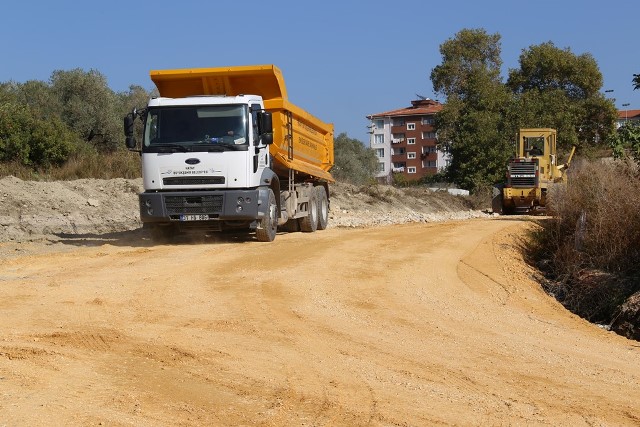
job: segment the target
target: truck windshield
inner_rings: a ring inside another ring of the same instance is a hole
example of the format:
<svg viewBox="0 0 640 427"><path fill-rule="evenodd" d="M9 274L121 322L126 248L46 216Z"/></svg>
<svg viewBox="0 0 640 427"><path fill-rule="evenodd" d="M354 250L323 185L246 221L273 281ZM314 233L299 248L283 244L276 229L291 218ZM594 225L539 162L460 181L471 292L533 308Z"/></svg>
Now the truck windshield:
<svg viewBox="0 0 640 427"><path fill-rule="evenodd" d="M247 125L247 107L243 105L225 105L223 106L195 106L161 107L150 108L146 119L144 135L144 151L151 151L172 148L182 151L208 151L214 144L220 149L224 147L235 150L240 149L246 149L248 144Z"/></svg>

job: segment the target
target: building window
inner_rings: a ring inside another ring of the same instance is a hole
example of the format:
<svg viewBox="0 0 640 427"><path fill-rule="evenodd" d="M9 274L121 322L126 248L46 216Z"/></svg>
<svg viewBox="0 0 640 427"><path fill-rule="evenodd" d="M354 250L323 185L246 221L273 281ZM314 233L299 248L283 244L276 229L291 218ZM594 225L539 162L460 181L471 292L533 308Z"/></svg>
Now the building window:
<svg viewBox="0 0 640 427"><path fill-rule="evenodd" d="M404 126L405 122L405 120L403 119L396 119L393 121L393 125L396 126Z"/></svg>
<svg viewBox="0 0 640 427"><path fill-rule="evenodd" d="M378 172L385 172L385 163L383 162L379 162L378 165Z"/></svg>
<svg viewBox="0 0 640 427"><path fill-rule="evenodd" d="M407 138L407 144L414 144L416 143L416 139L414 138Z"/></svg>
<svg viewBox="0 0 640 427"><path fill-rule="evenodd" d="M407 123L407 130L415 130L415 123Z"/></svg>
<svg viewBox="0 0 640 427"><path fill-rule="evenodd" d="M435 118L434 120L433 116L425 116L424 118L423 116L422 123L424 125L433 125L435 122Z"/></svg>
<svg viewBox="0 0 640 427"><path fill-rule="evenodd" d="M425 168L435 168L436 166L436 161L423 161L422 163L422 167Z"/></svg>
<svg viewBox="0 0 640 427"><path fill-rule="evenodd" d="M422 138L425 139L435 139L436 137L436 133L434 132L423 132L423 134Z"/></svg>
<svg viewBox="0 0 640 427"><path fill-rule="evenodd" d="M416 152L407 152L407 159L415 159L416 157Z"/></svg>
<svg viewBox="0 0 640 427"><path fill-rule="evenodd" d="M397 148L393 148L391 154L394 155L400 155L405 154L406 151L404 147L401 147Z"/></svg>
<svg viewBox="0 0 640 427"><path fill-rule="evenodd" d="M374 137L374 143L377 144L384 144L384 134L375 134Z"/></svg>
<svg viewBox="0 0 640 427"><path fill-rule="evenodd" d="M416 167L408 167L407 170L408 173L411 174L415 174L416 172Z"/></svg>
<svg viewBox="0 0 640 427"><path fill-rule="evenodd" d="M374 122L374 126L378 129L383 129L384 127L384 121L381 119L376 119Z"/></svg>
<svg viewBox="0 0 640 427"><path fill-rule="evenodd" d="M384 157L384 148L378 148L374 150L376 151L375 152L377 157L382 158Z"/></svg>

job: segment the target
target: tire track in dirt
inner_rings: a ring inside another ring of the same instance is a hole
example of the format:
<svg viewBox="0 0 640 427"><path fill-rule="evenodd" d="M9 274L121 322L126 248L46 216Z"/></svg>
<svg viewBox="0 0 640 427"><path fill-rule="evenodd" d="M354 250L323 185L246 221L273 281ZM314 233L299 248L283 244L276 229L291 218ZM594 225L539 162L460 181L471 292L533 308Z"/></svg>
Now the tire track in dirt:
<svg viewBox="0 0 640 427"><path fill-rule="evenodd" d="M0 421L11 425L86 424L138 425L477 425L481 424L632 425L639 423L635 396L640 395L640 347L574 317L541 291L517 251L518 238L529 225L524 221L477 220L456 223L420 224L349 230L330 229L316 233L281 233L272 245L246 241L209 241L152 246L135 235L113 243L30 246L22 253L2 253L0 303L8 319L0 336L0 379L3 395Z"/></svg>

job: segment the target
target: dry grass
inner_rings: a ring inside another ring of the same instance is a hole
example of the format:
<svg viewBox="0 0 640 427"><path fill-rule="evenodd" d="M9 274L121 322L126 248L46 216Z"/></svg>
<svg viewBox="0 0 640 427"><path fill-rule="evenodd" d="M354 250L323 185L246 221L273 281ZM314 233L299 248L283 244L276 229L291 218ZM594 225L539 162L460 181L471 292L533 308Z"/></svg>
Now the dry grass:
<svg viewBox="0 0 640 427"><path fill-rule="evenodd" d="M63 166L49 169L35 169L16 163L0 163L0 176L14 176L24 180L40 180L44 181L63 180L70 180L88 178L104 179L123 178L131 179L141 177L140 155L123 150L108 154L100 154L90 151L78 154L69 159Z"/></svg>
<svg viewBox="0 0 640 427"><path fill-rule="evenodd" d="M563 304L581 316L593 321L608 322L616 309L628 297L640 288L637 279L640 269L640 213L637 197L640 192L640 176L637 166L630 163L598 161L584 164L570 173L568 186L556 186L550 194L549 206L555 215L552 220L541 222L542 228L536 233L531 255L541 264L547 267L547 272L552 279L548 286L548 291L556 295Z"/></svg>

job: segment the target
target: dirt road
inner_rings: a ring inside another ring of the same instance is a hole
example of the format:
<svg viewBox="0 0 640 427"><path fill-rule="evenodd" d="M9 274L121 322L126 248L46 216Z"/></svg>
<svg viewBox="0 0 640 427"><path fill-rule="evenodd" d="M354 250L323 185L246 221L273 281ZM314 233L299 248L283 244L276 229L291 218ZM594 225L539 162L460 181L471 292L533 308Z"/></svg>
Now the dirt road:
<svg viewBox="0 0 640 427"><path fill-rule="evenodd" d="M640 425L640 345L574 317L541 291L517 253L518 234L531 224L518 220L477 220L358 229L331 229L311 234L281 234L272 245L234 239L154 246L134 232L115 235L112 239L64 240L51 246L36 242L0 245L0 312L2 316L0 339L0 425L104 425L115 426L220 425L405 426L444 425Z"/></svg>

